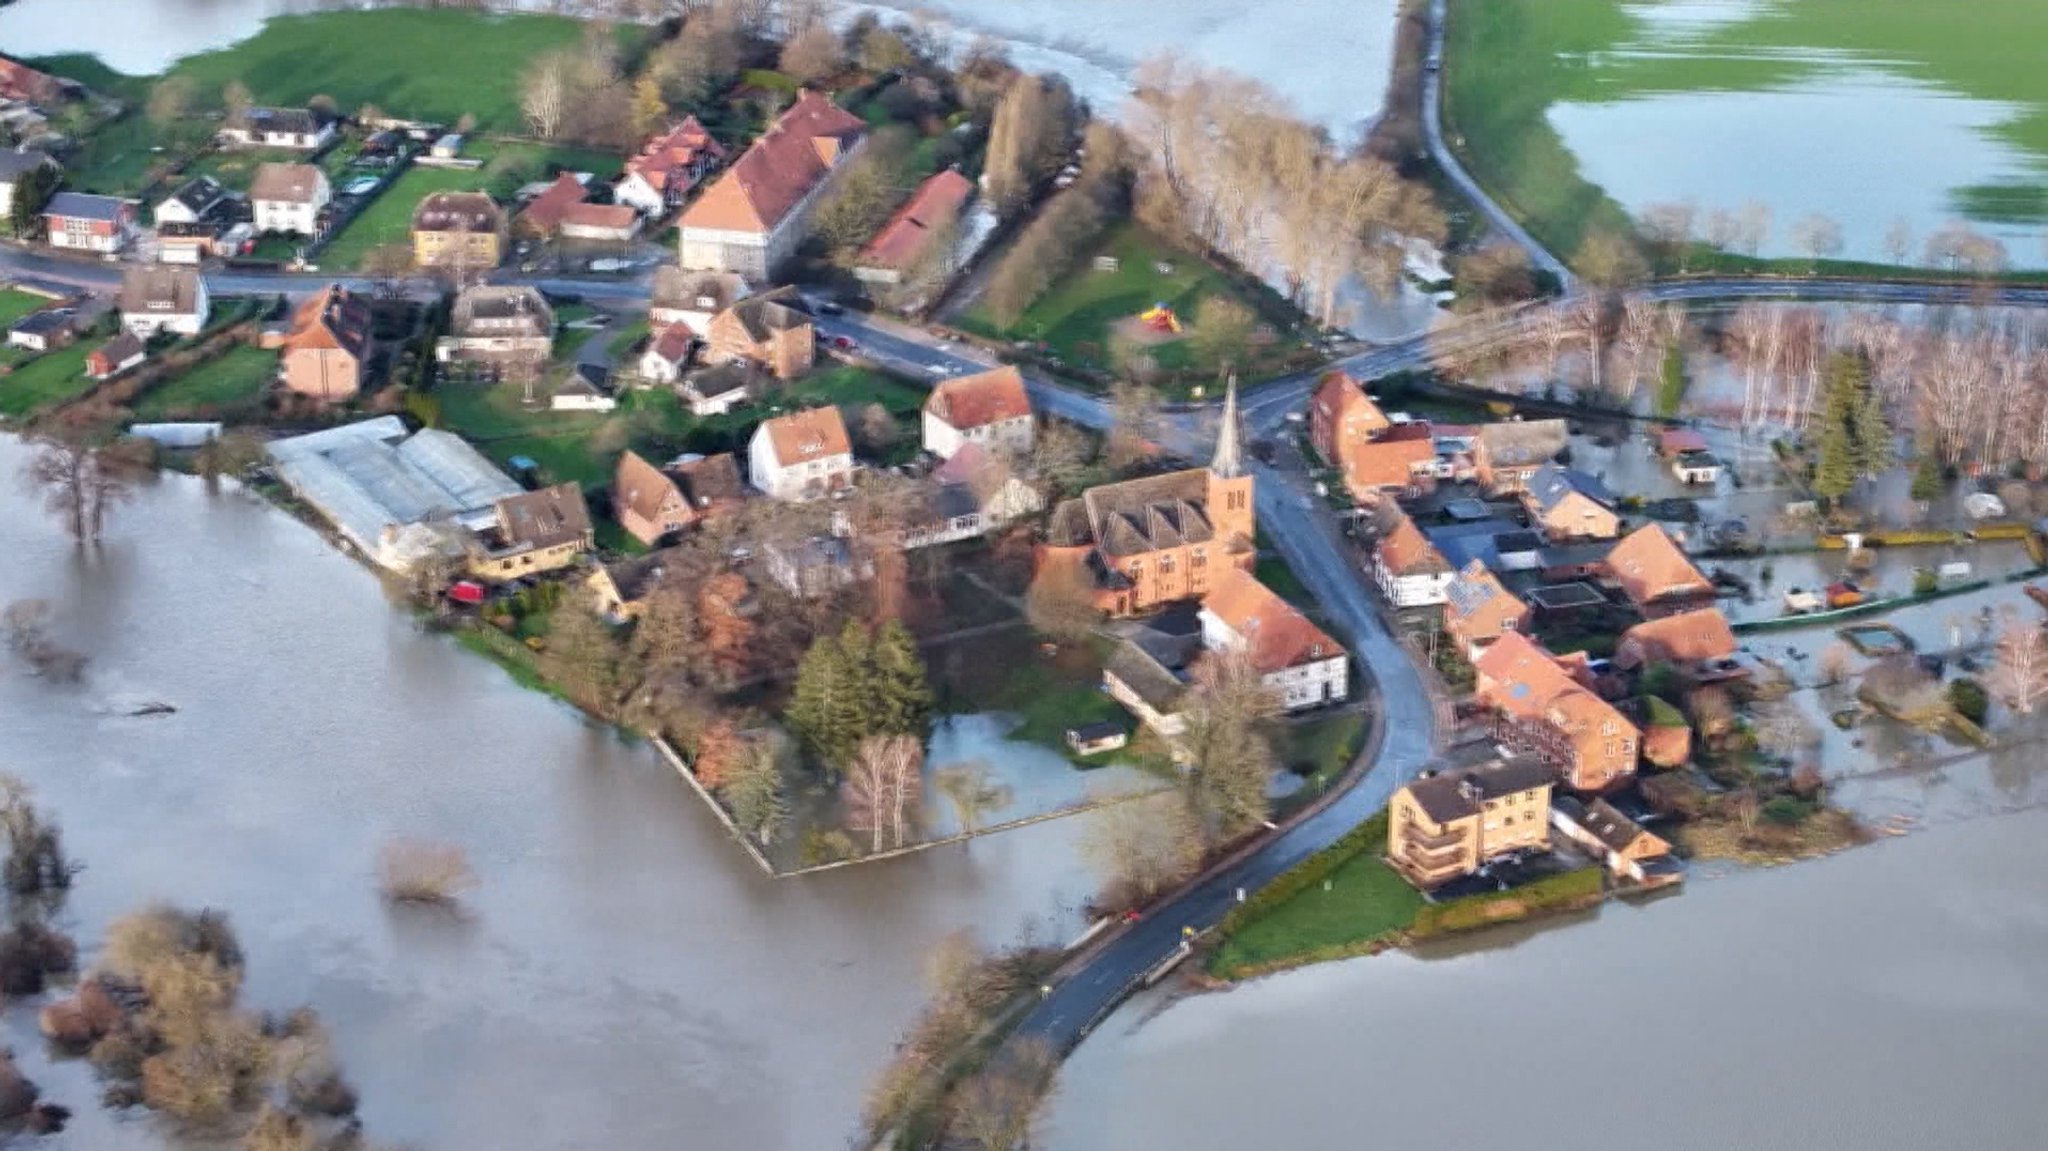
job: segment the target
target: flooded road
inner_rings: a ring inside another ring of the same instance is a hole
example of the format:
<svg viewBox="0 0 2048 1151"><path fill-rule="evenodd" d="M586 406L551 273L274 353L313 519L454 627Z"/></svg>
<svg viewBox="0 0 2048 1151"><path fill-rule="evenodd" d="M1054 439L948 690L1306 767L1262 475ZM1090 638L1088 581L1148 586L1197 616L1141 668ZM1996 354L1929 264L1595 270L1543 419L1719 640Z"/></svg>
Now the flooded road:
<svg viewBox="0 0 2048 1151"><path fill-rule="evenodd" d="M0 663L0 767L28 778L85 868L70 902L67 925L90 944L108 918L155 898L227 910L250 957L250 1001L268 1009L310 1002L328 1018L372 1135L437 1151L617 1148L692 1146L815 1151L845 1142L865 1083L921 1000L919 966L936 938L966 925L1001 943L1031 924L1041 937L1066 936L1092 883L1071 850L1084 822L1068 819L884 864L790 882L763 879L654 755L513 684L495 667L415 628L366 571L291 519L242 494L210 495L198 481L170 477L118 512L101 555L82 559L17 485L22 449L0 439L0 600L51 599L63 637L93 659L85 685L53 686ZM482 880L461 920L388 912L373 890L375 852L393 834L462 844ZM29 1004L8 1011L6 1039L53 1097L78 1111L70 1132L43 1145L79 1151L163 1147L149 1121L106 1116L83 1065L46 1066ZM136 703L161 700L180 709L168 718L125 718Z"/></svg>
<svg viewBox="0 0 2048 1151"><path fill-rule="evenodd" d="M1646 1132L1671 1151L1883 1151L1964 1146L1999 1151L2038 1148L2048 1103L2034 1082L2048 1041L2048 889L2048 811L2037 809L1938 829L1816 862L1695 883L1681 896L1638 908L1611 904L1593 921L1539 933L1497 932L1456 954L1424 957L1401 952L1317 967L1173 1004L1141 999L1112 1018L1069 1062L1052 1116L1052 1151L1117 1151L1140 1147L1200 1151L1272 1146L1295 1151L1337 1151L1364 1146L1559 1146L1606 1151L1642 1147Z"/></svg>

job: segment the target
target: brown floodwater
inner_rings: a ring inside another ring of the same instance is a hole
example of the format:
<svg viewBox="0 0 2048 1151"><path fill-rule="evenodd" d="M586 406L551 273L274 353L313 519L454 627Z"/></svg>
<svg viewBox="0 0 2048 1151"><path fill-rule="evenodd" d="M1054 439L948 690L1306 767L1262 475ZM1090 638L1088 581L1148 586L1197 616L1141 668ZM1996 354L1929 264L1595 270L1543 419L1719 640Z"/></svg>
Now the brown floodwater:
<svg viewBox="0 0 2048 1151"><path fill-rule="evenodd" d="M2033 805L1798 865L1713 878L1645 906L1609 905L1588 923L1494 931L1438 954L1391 953L1278 975L1215 996L1139 998L1110 1019L1069 1061L1050 1122L1052 1151L1232 1151L1248 1147L1349 1151L1362 1146L1567 1147L1587 1151L1631 1151L1649 1144L1672 1151L1913 1151L1938 1148L2026 1151L2041 1147L2048 1100L2037 1084L2048 1024L2048 811Z"/></svg>
<svg viewBox="0 0 2048 1151"><path fill-rule="evenodd" d="M249 1000L268 1009L311 1003L330 1021L372 1135L437 1151L700 1147L809 1151L845 1145L866 1083L920 1003L920 959L945 932L971 926L993 942L1070 935L1092 882L1073 849L1083 822L1063 820L895 861L791 882L762 878L654 754L513 683L496 667L416 628L365 568L332 550L315 532L248 495L168 476L119 511L98 554L78 553L16 482L24 450L0 436L0 600L50 599L64 640L92 657L83 685L51 685L0 659L0 767L27 778L83 864L66 923L89 946L109 918L154 898L225 909L250 955ZM145 1115L109 1116L84 1065L47 1063L28 1003L8 1007L5 1036L47 1092L79 1115L48 1148L124 1151L169 1143ZM424 837L463 845L482 881L460 919L387 910L374 891L375 854L389 836ZM149 700L175 705L176 715L131 719L125 713Z"/></svg>

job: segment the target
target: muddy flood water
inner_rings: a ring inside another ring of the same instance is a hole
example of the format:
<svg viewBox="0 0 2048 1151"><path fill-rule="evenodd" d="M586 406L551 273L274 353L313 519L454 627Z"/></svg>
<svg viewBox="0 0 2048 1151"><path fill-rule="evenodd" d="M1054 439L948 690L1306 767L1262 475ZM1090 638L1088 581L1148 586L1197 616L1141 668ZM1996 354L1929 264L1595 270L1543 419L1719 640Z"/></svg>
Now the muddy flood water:
<svg viewBox="0 0 2048 1151"><path fill-rule="evenodd" d="M883 864L779 883L760 876L658 757L513 684L495 667L415 628L367 571L300 524L241 493L209 494L197 480L169 477L119 511L100 555L82 559L16 482L26 453L0 437L0 603L33 596L53 601L63 639L92 657L84 685L55 686L0 664L0 768L25 776L83 864L64 923L90 948L109 918L156 898L226 910L250 958L249 1000L265 1009L311 1003L329 1020L373 1136L436 1151L707 1147L817 1151L846 1143L865 1084L921 1001L919 965L936 938L964 926L1004 943L1025 929L1066 938L1093 883L1072 848L1084 821L1064 820ZM107 1151L165 1147L149 1118L104 1113L87 1067L46 1061L30 1002L7 1009L5 1039L48 1095L78 1112L69 1130L42 1147ZM373 890L376 852L388 836L424 837L463 845L482 881L461 919L387 911ZM172 703L175 716L127 718L136 704Z"/></svg>

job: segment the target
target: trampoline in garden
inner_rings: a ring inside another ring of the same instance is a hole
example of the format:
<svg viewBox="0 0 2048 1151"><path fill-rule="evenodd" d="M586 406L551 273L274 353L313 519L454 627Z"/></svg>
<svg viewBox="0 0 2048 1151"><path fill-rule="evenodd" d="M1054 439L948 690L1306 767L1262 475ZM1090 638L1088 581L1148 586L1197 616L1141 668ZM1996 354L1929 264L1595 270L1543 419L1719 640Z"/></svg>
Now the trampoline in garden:
<svg viewBox="0 0 2048 1151"><path fill-rule="evenodd" d="M1540 609L1547 611L1562 611L1599 606L1606 603L1606 597L1594 586L1581 580L1572 582L1535 588L1527 593L1528 600Z"/></svg>

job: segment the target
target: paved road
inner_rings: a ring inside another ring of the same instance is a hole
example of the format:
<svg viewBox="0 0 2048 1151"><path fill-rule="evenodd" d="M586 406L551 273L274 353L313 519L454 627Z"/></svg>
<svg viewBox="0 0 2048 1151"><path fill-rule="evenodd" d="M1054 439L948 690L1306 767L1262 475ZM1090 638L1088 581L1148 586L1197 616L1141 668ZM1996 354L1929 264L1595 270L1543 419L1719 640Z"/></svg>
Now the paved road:
<svg viewBox="0 0 2048 1151"><path fill-rule="evenodd" d="M1526 252L1532 266L1552 273L1568 294L1576 280L1567 267L1492 199L1463 167L1443 138L1441 112L1441 71L1447 0L1431 0L1423 97L1424 104L1422 118L1426 143L1437 165L1483 215L1494 230L1509 238Z"/></svg>

